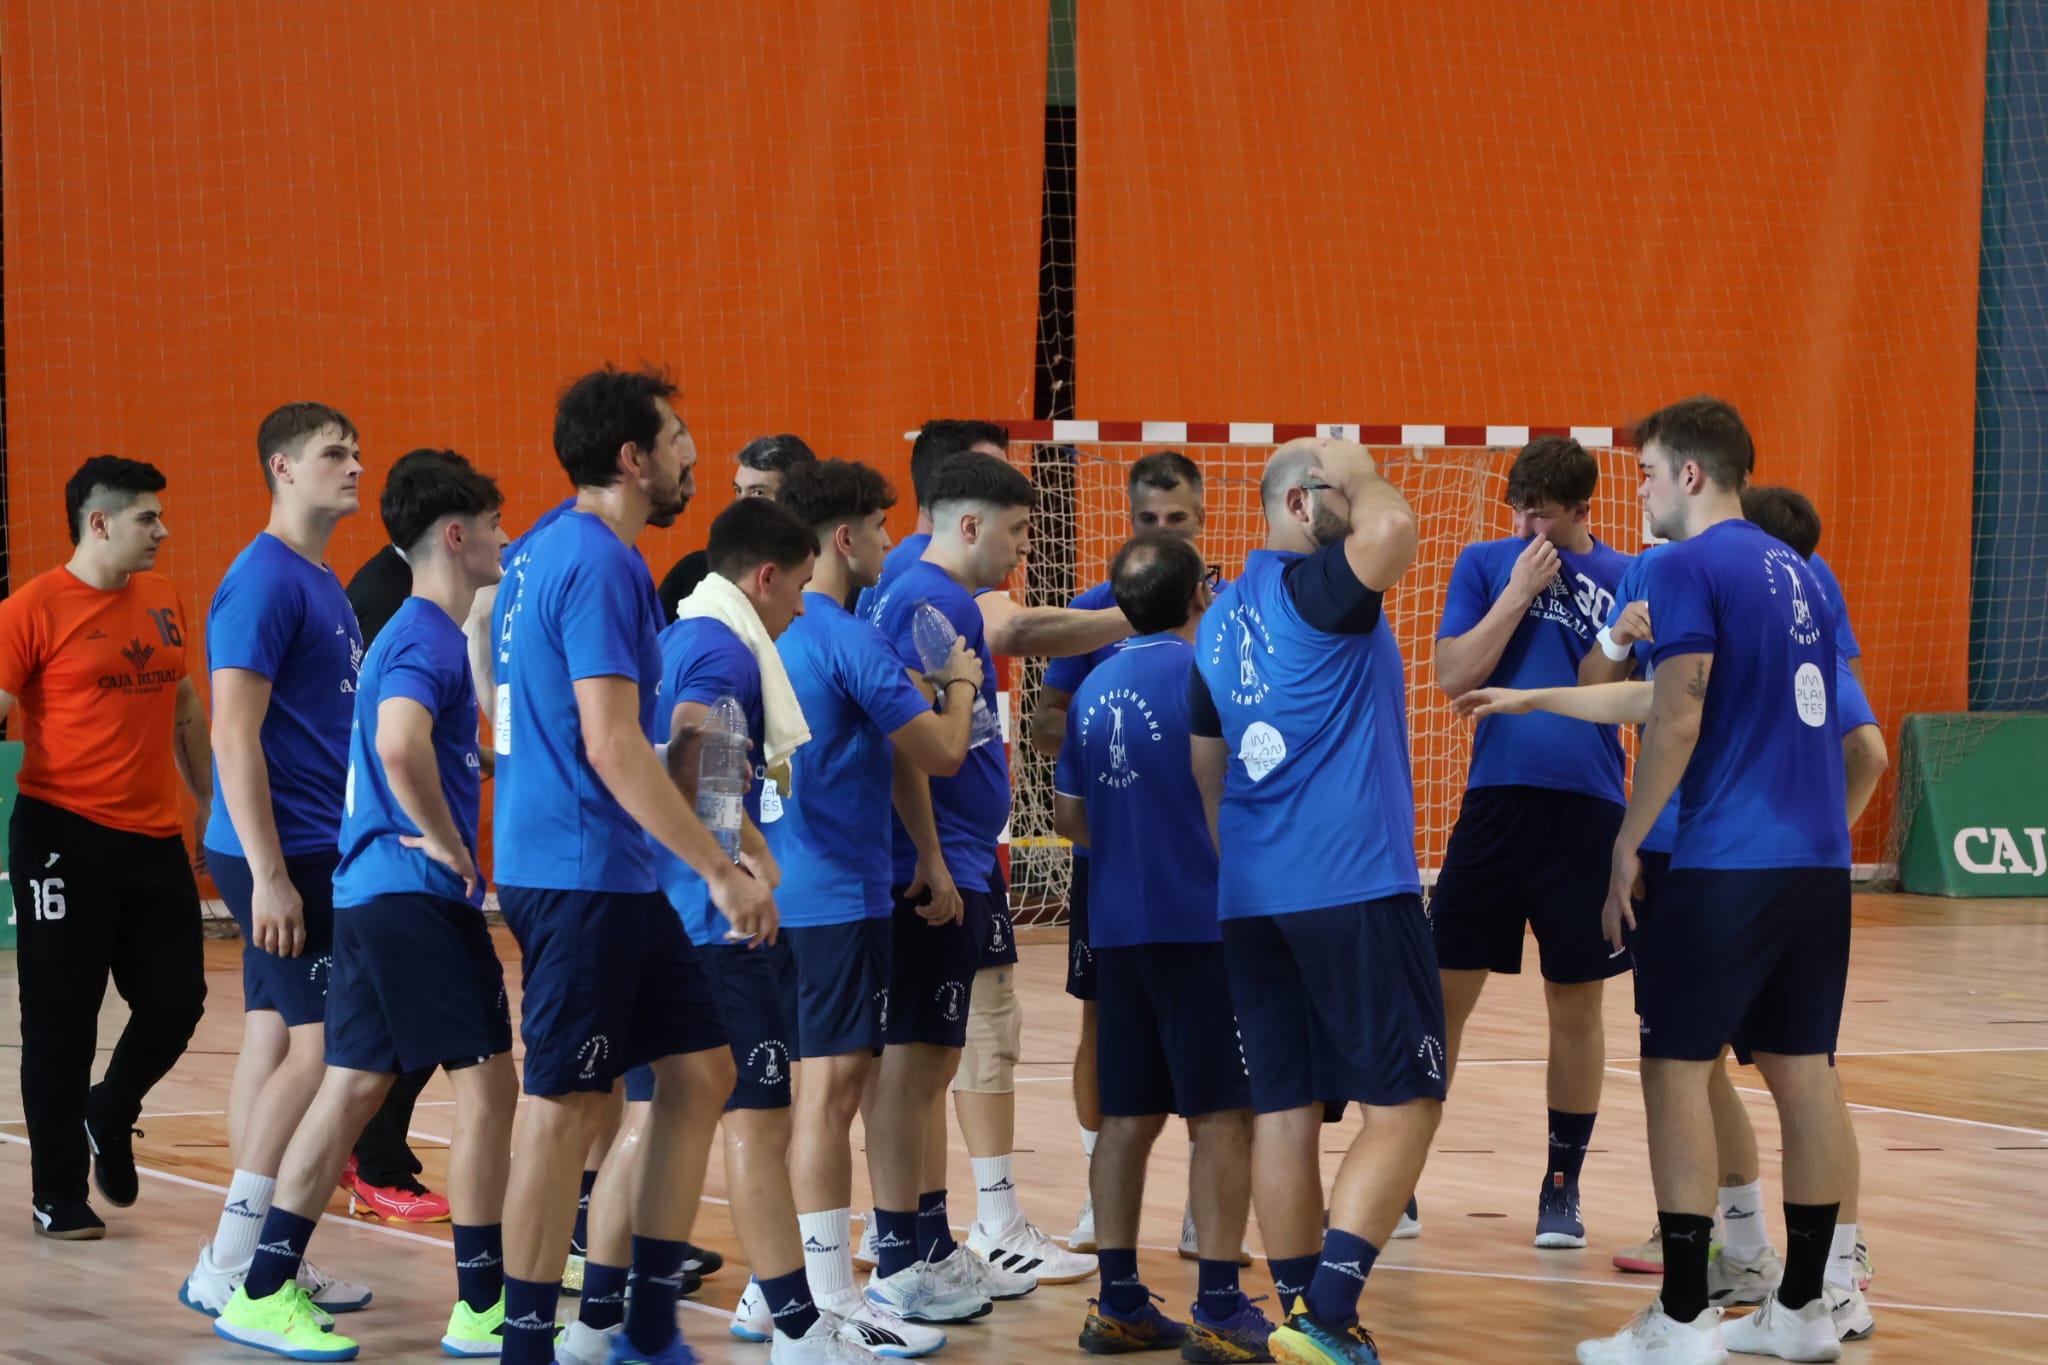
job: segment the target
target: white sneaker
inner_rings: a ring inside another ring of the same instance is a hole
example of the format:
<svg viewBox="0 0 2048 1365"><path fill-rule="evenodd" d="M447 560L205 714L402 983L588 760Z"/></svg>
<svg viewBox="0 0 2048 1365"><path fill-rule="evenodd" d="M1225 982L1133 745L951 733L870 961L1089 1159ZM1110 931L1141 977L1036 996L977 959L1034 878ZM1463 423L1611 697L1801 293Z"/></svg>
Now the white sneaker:
<svg viewBox="0 0 2048 1365"><path fill-rule="evenodd" d="M1097 1273L1098 1261L1096 1256L1062 1248L1034 1224L1026 1221L992 1232L978 1221L968 1230L967 1245L970 1250L996 1267L1035 1279L1040 1284L1067 1284L1090 1278Z"/></svg>
<svg viewBox="0 0 2048 1365"><path fill-rule="evenodd" d="M1020 1299L1035 1291L1039 1284L1035 1278L991 1264L964 1246L956 1244L955 1251L934 1267L935 1273L949 1284L978 1293L992 1301L1006 1301Z"/></svg>
<svg viewBox="0 0 2048 1365"><path fill-rule="evenodd" d="M840 1318L842 1337L883 1357L898 1359L918 1358L936 1352L947 1344L947 1334L935 1328L913 1323L852 1291L837 1301L819 1304Z"/></svg>
<svg viewBox="0 0 2048 1365"><path fill-rule="evenodd" d="M1422 1235L1422 1226L1419 1216L1419 1204L1412 1196L1399 1219L1390 1240L1404 1240L1418 1238Z"/></svg>
<svg viewBox="0 0 2048 1365"><path fill-rule="evenodd" d="M1841 1358L1840 1338L1824 1295L1795 1310L1784 1307L1773 1294L1751 1315L1728 1322L1724 1329L1725 1344L1731 1352L1774 1356L1783 1360L1806 1362L1831 1362Z"/></svg>
<svg viewBox="0 0 2048 1365"><path fill-rule="evenodd" d="M773 1317L757 1279L750 1278L735 1310L729 1329L730 1335L741 1340L756 1343L770 1342L775 1330Z"/></svg>
<svg viewBox="0 0 2048 1365"><path fill-rule="evenodd" d="M1782 1279L1784 1266L1776 1251L1768 1247L1751 1259L1735 1256L1725 1249L1710 1261L1708 1269L1709 1301L1717 1306L1728 1307L1763 1303L1776 1291Z"/></svg>
<svg viewBox="0 0 2048 1365"><path fill-rule="evenodd" d="M1184 1206L1184 1215L1178 1251L1179 1257L1184 1260L1196 1261L1200 1259L1199 1241L1192 1213L1191 1206ZM1250 1266L1253 1262L1253 1256L1248 1246L1241 1246L1238 1259L1239 1266Z"/></svg>
<svg viewBox="0 0 2048 1365"><path fill-rule="evenodd" d="M1070 1249L1078 1252L1093 1253L1098 1249L1094 1211L1091 1199L1086 1202L1077 1219L1076 1226L1066 1239Z"/></svg>
<svg viewBox="0 0 2048 1365"><path fill-rule="evenodd" d="M315 1307L331 1314L354 1312L365 1307L372 1301L372 1291L365 1287L341 1280L325 1272L309 1260L301 1259L296 1278L297 1284L306 1291Z"/></svg>
<svg viewBox="0 0 2048 1365"><path fill-rule="evenodd" d="M1826 1284L1823 1294L1841 1341L1862 1341L1874 1333L1874 1318L1862 1290L1852 1287L1845 1288L1835 1284Z"/></svg>
<svg viewBox="0 0 2048 1365"><path fill-rule="evenodd" d="M180 1289L178 1296L180 1302L210 1318L217 1318L247 1274L247 1264L232 1270L222 1270L212 1261L210 1242L202 1245L195 1267Z"/></svg>
<svg viewBox="0 0 2048 1365"><path fill-rule="evenodd" d="M864 1215L862 1235L854 1254L854 1263L857 1269L873 1270L878 1264L878 1255L875 1245L877 1222L875 1211L871 1208Z"/></svg>
<svg viewBox="0 0 2048 1365"><path fill-rule="evenodd" d="M769 1365L879 1365L880 1357L865 1347L847 1339L843 1332L843 1320L836 1314L820 1307L817 1319L802 1338L792 1338L776 1331L768 1358Z"/></svg>
<svg viewBox="0 0 2048 1365"><path fill-rule="evenodd" d="M613 1342L623 1329L619 1325L599 1331L578 1321L567 1325L556 1337L555 1365L607 1365L611 1357Z"/></svg>
<svg viewBox="0 0 2048 1365"><path fill-rule="evenodd" d="M919 1262L885 1279L877 1271L871 1274L865 1296L867 1301L895 1315L914 1322L935 1323L957 1323L983 1317L993 1310L990 1297L975 1288L957 1285L928 1263ZM955 1255L965 1255L964 1248Z"/></svg>
<svg viewBox="0 0 2048 1365"><path fill-rule="evenodd" d="M1680 1323L1667 1316L1659 1298L1638 1313L1631 1323L1614 1337L1579 1342L1575 1355L1580 1365L1724 1365L1727 1359L1718 1309L1707 1308L1692 1323Z"/></svg>

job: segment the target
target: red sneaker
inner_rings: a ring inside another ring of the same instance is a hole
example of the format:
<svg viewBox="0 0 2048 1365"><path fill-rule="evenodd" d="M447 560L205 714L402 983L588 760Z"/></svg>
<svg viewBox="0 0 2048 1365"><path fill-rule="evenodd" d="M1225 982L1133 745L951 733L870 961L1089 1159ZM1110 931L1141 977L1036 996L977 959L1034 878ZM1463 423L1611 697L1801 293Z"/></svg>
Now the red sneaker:
<svg viewBox="0 0 2048 1365"><path fill-rule="evenodd" d="M379 1186L370 1184L354 1169L346 1170L341 1187L349 1194L349 1212L355 1216L414 1223L447 1222L451 1217L450 1204L444 1196L427 1190L415 1180L409 1179L401 1185Z"/></svg>

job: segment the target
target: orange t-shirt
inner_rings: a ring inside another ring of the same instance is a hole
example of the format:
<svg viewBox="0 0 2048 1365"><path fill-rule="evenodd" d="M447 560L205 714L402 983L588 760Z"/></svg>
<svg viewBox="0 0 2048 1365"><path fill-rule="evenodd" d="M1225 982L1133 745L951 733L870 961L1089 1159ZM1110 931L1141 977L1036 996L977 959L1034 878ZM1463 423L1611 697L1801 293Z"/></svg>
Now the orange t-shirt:
<svg viewBox="0 0 2048 1365"><path fill-rule="evenodd" d="M178 835L183 826L173 748L177 686L186 677L184 608L171 581L154 573L137 573L118 591L102 591L60 568L41 574L0 603L0 689L16 697L17 730L26 750L17 785L21 793L111 828L155 836Z"/></svg>

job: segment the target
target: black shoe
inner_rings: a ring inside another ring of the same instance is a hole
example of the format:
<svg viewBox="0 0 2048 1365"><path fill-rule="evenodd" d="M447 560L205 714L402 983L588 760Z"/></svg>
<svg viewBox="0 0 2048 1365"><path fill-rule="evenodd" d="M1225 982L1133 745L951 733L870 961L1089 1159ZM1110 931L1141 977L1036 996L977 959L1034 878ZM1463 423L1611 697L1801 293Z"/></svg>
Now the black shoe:
<svg viewBox="0 0 2048 1365"><path fill-rule="evenodd" d="M94 1116L94 1107L89 1100L85 1125L86 1135L94 1156L95 1183L106 1200L115 1207L126 1208L134 1204L139 1194L139 1181L132 1148L132 1137L141 1135L139 1130L124 1124L108 1123Z"/></svg>
<svg viewBox="0 0 2048 1365"><path fill-rule="evenodd" d="M724 1261L721 1253L686 1243L684 1269L701 1277L707 1277L714 1274L723 1267Z"/></svg>
<svg viewBox="0 0 2048 1365"><path fill-rule="evenodd" d="M686 1298L693 1296L703 1287L703 1277L695 1271L685 1268L682 1274L682 1281L679 1291L679 1297Z"/></svg>
<svg viewBox="0 0 2048 1365"><path fill-rule="evenodd" d="M39 1235L59 1240L73 1241L96 1240L104 1237L107 1227L83 1199L66 1201L37 1203L33 1206L34 1230Z"/></svg>

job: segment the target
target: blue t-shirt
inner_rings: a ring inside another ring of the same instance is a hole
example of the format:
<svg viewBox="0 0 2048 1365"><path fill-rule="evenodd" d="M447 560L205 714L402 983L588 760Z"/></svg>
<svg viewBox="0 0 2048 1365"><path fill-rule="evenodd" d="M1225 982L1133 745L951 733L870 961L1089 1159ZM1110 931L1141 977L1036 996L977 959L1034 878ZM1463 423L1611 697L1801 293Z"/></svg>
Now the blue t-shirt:
<svg viewBox="0 0 2048 1365"><path fill-rule="evenodd" d="M915 533L895 544L886 556L876 585L861 590L856 602L855 614L879 624L882 606L895 582L909 567L922 561L931 539L929 534Z"/></svg>
<svg viewBox="0 0 2048 1365"><path fill-rule="evenodd" d="M804 609L778 641L778 648L812 737L792 758L792 793L781 797L779 817L764 807L761 828L784 876L776 894L782 925L796 927L844 923L890 915L893 872L891 834L893 747L888 736L932 709L878 629L821 593L805 593Z"/></svg>
<svg viewBox="0 0 2048 1365"><path fill-rule="evenodd" d="M1098 949L1157 943L1218 942L1216 855L1190 760L1188 696L1195 650L1177 635L1159 634L1135 638L1087 677L1070 710L1056 774L1056 791L1085 800L1092 857L1088 861L1091 946Z"/></svg>
<svg viewBox="0 0 2048 1365"><path fill-rule="evenodd" d="M1128 643L1127 639L1114 642L1085 654L1053 658L1048 662L1043 678L1042 687L1076 696L1084 682L1097 667L1112 657ZM1116 606L1112 583L1105 581L1084 591L1072 600L1068 606L1077 610L1098 610ZM1075 879L1088 878L1090 874L1087 864L1090 850L1086 846L1074 845L1072 853L1075 864L1072 874Z"/></svg>
<svg viewBox="0 0 2048 1365"><path fill-rule="evenodd" d="M1830 607L1835 627L1837 651L1845 659L1861 658L1862 651L1850 623L1850 616L1845 597L1838 580L1825 560L1817 552L1807 558L1808 565L1820 583Z"/></svg>
<svg viewBox="0 0 2048 1365"><path fill-rule="evenodd" d="M998 839L1009 817L1010 783L1006 746L999 737L970 750L959 772L951 778L932 777L930 787L936 824L947 865L956 885L963 890L986 890L996 862ZM937 607L983 663L982 697L992 713L997 709L996 672L986 640L982 616L973 596L937 564L920 560L905 569L880 600L878 626L903 665L924 672L912 632L916 609L926 601ZM915 871L916 851L907 832L892 814L894 883L909 883Z"/></svg>
<svg viewBox="0 0 2048 1365"><path fill-rule="evenodd" d="M1339 541L1307 557L1290 552L1256 551L1242 574L1204 614L1194 662L1230 752L1220 815L1219 917L1223 919L1290 913L1420 892L1415 849L1414 787L1410 766L1402 659L1392 628L1372 602L1370 630L1334 634L1308 621L1289 582L1289 566L1300 562L1305 582L1352 574Z"/></svg>
<svg viewBox="0 0 2048 1365"><path fill-rule="evenodd" d="M1615 601L1602 626L1611 629L1631 602L1647 600L1649 565L1662 546L1654 545L1646 548L1630 561L1615 592ZM1643 851L1669 854L1675 846L1678 821L1679 801L1676 792L1659 813L1651 830L1640 846ZM1636 667L1645 681L1654 680L1654 666L1651 657L1653 647L1650 642L1638 641L1631 646ZM1652 616L1652 631L1657 628Z"/></svg>
<svg viewBox="0 0 2048 1365"><path fill-rule="evenodd" d="M333 853L342 821L344 784L356 688L365 651L357 619L341 582L327 565L311 563L267 531L258 535L234 560L212 598L205 631L208 669L242 669L269 679L273 691L260 731L275 825L284 857ZM212 803L204 841L208 850L243 858L244 846L233 825L216 760Z"/></svg>
<svg viewBox="0 0 2048 1365"><path fill-rule="evenodd" d="M746 816L759 826L763 823L764 723L760 669L750 649L730 627L714 619L694 617L669 624L660 634L661 680L655 737L666 741L669 720L677 706L694 701L709 708L725 695L735 697L745 715L749 742L749 781L743 797ZM731 924L711 902L705 881L670 851L648 837L661 888L682 919L686 933L700 946L723 942Z"/></svg>
<svg viewBox="0 0 2048 1365"><path fill-rule="evenodd" d="M565 509L548 525L521 538L497 602L494 835L497 883L535 889L647 892L657 889L652 860L642 829L609 792L587 759L573 683L585 678L622 677L637 685L642 733L652 733L661 669L659 611L652 575L645 560L595 515Z"/></svg>
<svg viewBox="0 0 2048 1365"><path fill-rule="evenodd" d="M386 894L425 893L482 906L483 883L468 897L456 875L421 851L400 845L400 837L422 833L394 797L376 748L380 705L384 699L407 698L426 708L432 718L431 732L442 792L473 863L477 858L481 787L477 705L464 632L438 605L418 596L407 597L379 635L367 655L356 698L340 838L341 860L334 877L334 903L352 907Z"/></svg>
<svg viewBox="0 0 2048 1365"><path fill-rule="evenodd" d="M1596 541L1584 555L1559 548L1560 571L1528 607L1484 684L1490 687L1533 688L1576 685L1579 664L1607 618L1630 558ZM1473 744L1467 788L1517 785L1580 793L1623 804L1624 761L1616 728L1538 711L1520 715L1494 715L1479 720ZM1437 639L1464 635L1480 623L1505 590L1528 540L1514 537L1469 545L1455 561Z"/></svg>
<svg viewBox="0 0 2048 1365"><path fill-rule="evenodd" d="M1661 551L1649 571L1653 658L1660 667L1677 654L1713 654L1698 741L1680 788L1680 819L1673 868L1734 869L1849 866L1833 622L1814 574L1793 550L1748 522L1730 519Z"/></svg>

